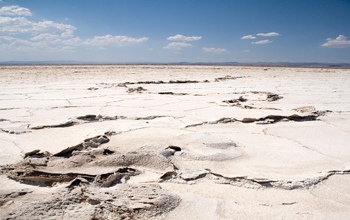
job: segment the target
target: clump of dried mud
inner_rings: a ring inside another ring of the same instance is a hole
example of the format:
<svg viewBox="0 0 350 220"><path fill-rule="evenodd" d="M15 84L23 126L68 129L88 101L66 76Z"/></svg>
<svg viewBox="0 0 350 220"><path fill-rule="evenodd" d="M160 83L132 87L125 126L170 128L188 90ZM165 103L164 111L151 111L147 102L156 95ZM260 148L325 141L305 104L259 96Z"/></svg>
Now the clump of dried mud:
<svg viewBox="0 0 350 220"><path fill-rule="evenodd" d="M169 159L161 154L149 152L133 152L126 154L120 154L104 148L98 148L99 144L109 140L105 135L86 140L78 147L66 149L52 156L49 152L41 152L37 150L26 153L22 162L2 167L2 172L10 178L23 183L55 188L50 196L44 198L41 194L29 195L33 193L27 190L15 192L0 191L0 206L10 206L13 199L22 197L22 205L15 207L5 215L3 219L56 219L60 218L69 219L144 219L155 218L164 214L177 207L180 202L180 197L163 191L158 184L127 184L131 176L139 175L143 170L130 167L144 167L165 172L175 169ZM163 154L171 155L171 149L169 152Z"/></svg>

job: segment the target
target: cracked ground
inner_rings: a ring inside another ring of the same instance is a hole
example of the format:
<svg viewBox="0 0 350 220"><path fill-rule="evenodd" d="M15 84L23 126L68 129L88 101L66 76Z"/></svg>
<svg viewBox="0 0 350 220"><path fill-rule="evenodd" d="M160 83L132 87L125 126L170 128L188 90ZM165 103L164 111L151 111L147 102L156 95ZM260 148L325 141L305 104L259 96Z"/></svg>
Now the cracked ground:
<svg viewBox="0 0 350 220"><path fill-rule="evenodd" d="M306 68L227 66L98 65L34 66L2 66L0 70L1 77L0 100L0 219L226 219L349 219L350 207L350 70L338 68Z"/></svg>

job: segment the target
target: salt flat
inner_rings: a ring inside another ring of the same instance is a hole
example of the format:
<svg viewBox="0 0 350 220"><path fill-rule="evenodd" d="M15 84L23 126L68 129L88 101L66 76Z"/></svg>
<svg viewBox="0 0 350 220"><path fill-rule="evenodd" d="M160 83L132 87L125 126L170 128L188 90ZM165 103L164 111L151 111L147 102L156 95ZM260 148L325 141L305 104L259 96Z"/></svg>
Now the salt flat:
<svg viewBox="0 0 350 220"><path fill-rule="evenodd" d="M0 163L1 167L0 186L0 216L4 219L75 219L277 219L348 219L350 215L350 69L232 66L152 65L64 65L34 66L0 66Z"/></svg>

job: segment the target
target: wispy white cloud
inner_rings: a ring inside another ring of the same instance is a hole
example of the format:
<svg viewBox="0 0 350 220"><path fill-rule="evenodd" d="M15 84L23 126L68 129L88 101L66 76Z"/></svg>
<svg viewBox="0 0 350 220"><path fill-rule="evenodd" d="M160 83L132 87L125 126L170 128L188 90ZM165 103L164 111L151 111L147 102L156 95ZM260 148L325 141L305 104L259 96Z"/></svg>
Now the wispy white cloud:
<svg viewBox="0 0 350 220"><path fill-rule="evenodd" d="M16 38L9 36L0 36L0 42L7 42L15 40Z"/></svg>
<svg viewBox="0 0 350 220"><path fill-rule="evenodd" d="M174 41L194 41L199 40L203 37L201 36L184 36L180 34L176 34L178 35L172 36L167 38L167 40Z"/></svg>
<svg viewBox="0 0 350 220"><path fill-rule="evenodd" d="M59 38L59 35L55 35L47 33L42 33L44 34L41 34L31 38L30 40L35 41L51 41L56 39Z"/></svg>
<svg viewBox="0 0 350 220"><path fill-rule="evenodd" d="M262 40L260 41L252 42L252 44L265 44L272 43L272 41L268 40Z"/></svg>
<svg viewBox="0 0 350 220"><path fill-rule="evenodd" d="M257 36L262 36L266 37L279 36L280 34L275 32L272 32L268 33L258 33Z"/></svg>
<svg viewBox="0 0 350 220"><path fill-rule="evenodd" d="M7 17L0 17L0 33L5 34L10 34L12 35L17 34L28 33L34 35L44 33L48 33L53 34L57 33L61 34L62 37L68 37L73 35L73 33L76 29L74 26L65 24L57 23L50 21L33 22L24 17L13 17L15 18Z"/></svg>
<svg viewBox="0 0 350 220"><path fill-rule="evenodd" d="M0 15L13 16L31 16L32 14L29 9L21 7L20 7L17 5L14 5L10 6L5 6L1 8L0 9Z"/></svg>
<svg viewBox="0 0 350 220"><path fill-rule="evenodd" d="M3 41L7 41L6 43L0 44L0 49L1 51L12 52L39 52L37 51L44 52L62 52L60 51L70 52L75 50L75 47L70 46L66 46L62 44L62 40L57 38L56 39L52 38L46 38L42 35L42 40L38 41L27 40L11 37L5 36L7 37L0 37L0 42Z"/></svg>
<svg viewBox="0 0 350 220"><path fill-rule="evenodd" d="M167 49L180 50L184 47L189 47L193 45L188 43L182 42L173 42L171 43L170 43L166 46L162 48Z"/></svg>
<svg viewBox="0 0 350 220"><path fill-rule="evenodd" d="M256 39L256 37L252 35L247 35L245 36L244 36L240 39Z"/></svg>
<svg viewBox="0 0 350 220"><path fill-rule="evenodd" d="M139 38L134 38L120 35L114 36L110 35L98 36L85 40L79 38L74 36L75 27L68 24L57 23L53 21L46 20L38 22L32 21L23 16L31 16L31 10L14 5L15 6L7 6L0 8L0 36L0 51L10 52L29 51L51 52L58 51L74 51L76 47L91 46L98 48L104 48L101 46L116 46L118 47L141 43L149 39L145 37ZM33 36L28 38L28 35L21 35L23 34L28 34ZM68 21L68 18L64 20Z"/></svg>
<svg viewBox="0 0 350 220"><path fill-rule="evenodd" d="M343 35L339 35L336 39L328 38L327 37L327 42L320 46L328 47L341 48L343 48L350 47L350 40L346 40L348 39Z"/></svg>
<svg viewBox="0 0 350 220"><path fill-rule="evenodd" d="M215 53L219 53L228 52L228 50L223 48L202 48L204 52Z"/></svg>
<svg viewBox="0 0 350 220"><path fill-rule="evenodd" d="M81 44L95 46L105 46L107 45L120 47L129 45L134 44L141 43L147 41L148 39L147 37L137 38L139 39L126 36L119 35L115 36L110 35L107 35L103 36L96 36L93 38L92 39L88 39Z"/></svg>
<svg viewBox="0 0 350 220"><path fill-rule="evenodd" d="M19 39L14 37L6 36L1 36L0 39L1 44L0 45L0 51L19 51L23 48L29 48L31 47L31 43L27 40Z"/></svg>
<svg viewBox="0 0 350 220"><path fill-rule="evenodd" d="M82 41L79 37L74 37L76 38L71 38L66 40L62 40L62 43L66 45L80 46Z"/></svg>
<svg viewBox="0 0 350 220"><path fill-rule="evenodd" d="M247 35L240 38L243 39L254 39L258 38L256 36L271 37L277 36L281 35L280 34L276 32L271 32L269 33L258 33L255 37L254 35ZM272 41L268 40L262 40L258 41L252 42L252 44L265 44L272 43Z"/></svg>

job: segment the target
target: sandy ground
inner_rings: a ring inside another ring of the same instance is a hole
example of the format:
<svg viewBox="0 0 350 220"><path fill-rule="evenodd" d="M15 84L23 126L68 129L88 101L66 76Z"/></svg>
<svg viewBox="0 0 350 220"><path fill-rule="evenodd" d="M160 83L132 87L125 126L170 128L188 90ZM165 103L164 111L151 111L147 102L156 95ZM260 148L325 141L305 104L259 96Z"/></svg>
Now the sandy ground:
<svg viewBox="0 0 350 220"><path fill-rule="evenodd" d="M0 219L7 219L350 219L350 69L222 66L122 65L77 65L35 66L0 66Z"/></svg>

